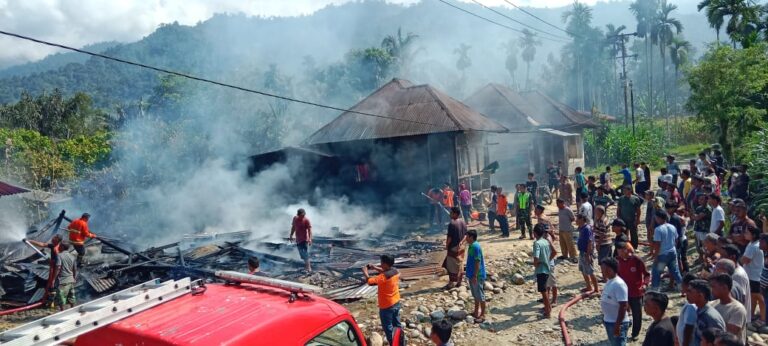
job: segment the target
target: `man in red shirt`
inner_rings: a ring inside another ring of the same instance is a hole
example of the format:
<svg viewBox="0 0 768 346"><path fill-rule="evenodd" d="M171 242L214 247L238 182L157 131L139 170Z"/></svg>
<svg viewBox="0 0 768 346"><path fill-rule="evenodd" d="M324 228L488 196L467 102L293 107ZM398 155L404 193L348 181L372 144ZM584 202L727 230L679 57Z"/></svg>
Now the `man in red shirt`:
<svg viewBox="0 0 768 346"><path fill-rule="evenodd" d="M619 263L618 275L624 280L628 288L628 301L632 314L632 328L631 339L636 340L640 333L642 325L642 312L643 307L642 300L645 288L650 280L650 275L642 259L635 255L631 243L616 244L619 256L617 259Z"/></svg>
<svg viewBox="0 0 768 346"><path fill-rule="evenodd" d="M96 238L97 236L89 231L88 222L90 217L90 213L84 213L80 218L73 221L68 225L67 229L69 233L69 239L77 253L77 263L78 267L82 266L83 260L85 253L84 244L87 238Z"/></svg>
<svg viewBox="0 0 768 346"><path fill-rule="evenodd" d="M298 250L301 258L305 263L305 271L310 274L311 271L311 266L310 264L308 250L312 243L312 239L311 224L308 218L305 217L306 213L304 209L298 209L297 214L293 219L289 238L289 242L294 241L294 233Z"/></svg>

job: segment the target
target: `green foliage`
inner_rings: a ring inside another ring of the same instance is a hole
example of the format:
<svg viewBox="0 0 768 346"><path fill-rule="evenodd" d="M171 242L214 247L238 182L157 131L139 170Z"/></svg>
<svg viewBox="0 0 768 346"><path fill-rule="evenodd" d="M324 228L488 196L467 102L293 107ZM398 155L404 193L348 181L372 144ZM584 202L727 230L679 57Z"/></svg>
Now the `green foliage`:
<svg viewBox="0 0 768 346"><path fill-rule="evenodd" d="M585 159L588 166L602 165L630 164L636 162L644 161L654 165L660 164L665 152L663 134L659 128L653 128L646 122L642 122L636 128L636 134L633 136L631 127L615 124L603 126L599 128L585 131Z"/></svg>
<svg viewBox="0 0 768 346"><path fill-rule="evenodd" d="M768 46L762 44L747 49L735 50L727 46L713 47L698 64L686 72L686 78L691 87L691 94L687 106L697 114L710 131L717 133L719 143L723 146L725 157L734 158L732 148L741 145L745 137L760 126L766 119L768 103Z"/></svg>
<svg viewBox="0 0 768 346"><path fill-rule="evenodd" d="M104 131L107 127L107 121L105 113L93 107L92 99L84 93L78 93L67 99L58 89L49 94L45 93L35 97L23 92L21 99L17 103L6 105L0 105L0 127L16 129L26 129L36 131L43 135L56 139L62 139L91 134L98 131Z"/></svg>
<svg viewBox="0 0 768 346"><path fill-rule="evenodd" d="M762 213L768 214L768 141L765 140L768 138L768 127L763 123L761 128L750 135L746 142L744 153L744 162L749 163L749 171L753 173L750 189L753 195L753 199L751 203L751 207Z"/></svg>
<svg viewBox="0 0 768 346"><path fill-rule="evenodd" d="M107 132L100 132L90 136L81 135L74 138L68 139L58 143L57 147L63 159L71 163L79 170L88 169L103 163L107 162L110 156L111 152L110 140L111 134Z"/></svg>

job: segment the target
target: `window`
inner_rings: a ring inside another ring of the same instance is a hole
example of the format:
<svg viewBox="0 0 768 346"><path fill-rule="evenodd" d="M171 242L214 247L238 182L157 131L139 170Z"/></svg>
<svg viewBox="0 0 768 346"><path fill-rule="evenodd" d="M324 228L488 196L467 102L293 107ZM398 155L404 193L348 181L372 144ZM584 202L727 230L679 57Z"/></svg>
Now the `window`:
<svg viewBox="0 0 768 346"><path fill-rule="evenodd" d="M359 346L361 343L355 330L350 323L346 321L342 321L328 329L308 342L305 346Z"/></svg>

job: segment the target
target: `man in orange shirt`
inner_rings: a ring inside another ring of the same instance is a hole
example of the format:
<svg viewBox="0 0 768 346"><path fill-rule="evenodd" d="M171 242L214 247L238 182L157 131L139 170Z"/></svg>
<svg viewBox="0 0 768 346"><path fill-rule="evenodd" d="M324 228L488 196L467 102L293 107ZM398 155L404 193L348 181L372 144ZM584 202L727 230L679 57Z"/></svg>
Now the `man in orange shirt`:
<svg viewBox="0 0 768 346"><path fill-rule="evenodd" d="M454 200L455 192L453 191L448 183L445 183L443 187L443 204L449 211L454 205Z"/></svg>
<svg viewBox="0 0 768 346"><path fill-rule="evenodd" d="M497 189L497 204L496 217L501 229L502 237L509 237L509 225L507 215L508 204L506 195L502 192L502 187L498 186Z"/></svg>
<svg viewBox="0 0 768 346"><path fill-rule="evenodd" d="M77 253L77 264L79 268L82 264L85 253L84 244L87 238L96 238L96 235L90 232L88 226L88 222L91 215L85 212L80 218L73 221L68 225L67 229L69 233L69 239Z"/></svg>
<svg viewBox="0 0 768 346"><path fill-rule="evenodd" d="M393 335L395 328L401 328L400 317L399 319L400 311L399 274L398 270L393 267L395 260L393 256L389 255L382 255L379 267L370 264L362 268L365 279L368 285L374 285L378 286L378 304L381 322L386 338L391 346ZM373 269L379 272L378 276L372 277L368 274L368 269Z"/></svg>

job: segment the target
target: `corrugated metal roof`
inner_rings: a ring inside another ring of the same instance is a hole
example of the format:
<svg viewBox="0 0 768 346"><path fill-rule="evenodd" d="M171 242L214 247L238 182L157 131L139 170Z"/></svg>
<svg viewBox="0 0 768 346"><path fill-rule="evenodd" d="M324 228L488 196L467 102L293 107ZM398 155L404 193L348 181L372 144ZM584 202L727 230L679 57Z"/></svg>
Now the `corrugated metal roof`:
<svg viewBox="0 0 768 346"><path fill-rule="evenodd" d="M326 298L337 301L360 299L377 296L376 295L378 291L378 286L372 286L365 284L360 285L352 285L326 291L324 295Z"/></svg>
<svg viewBox="0 0 768 346"><path fill-rule="evenodd" d="M514 130L527 129L541 126L545 127L558 128L578 126L589 127L594 127L599 124L591 117L589 113L578 111L569 106L554 100L539 91L532 91L518 92L502 85L491 83L480 89L466 100L467 104L497 121Z"/></svg>
<svg viewBox="0 0 768 346"><path fill-rule="evenodd" d="M0 196L8 196L21 193L29 192L29 190L19 187L0 181Z"/></svg>
<svg viewBox="0 0 768 346"><path fill-rule="evenodd" d="M579 134L570 133L562 131L549 128L541 128L543 129L539 129L539 131L544 132L558 136L565 137L573 136L577 136Z"/></svg>
<svg viewBox="0 0 768 346"><path fill-rule="evenodd" d="M435 133L472 130L479 131L502 132L508 131L505 127L493 120L486 117L429 85L414 85L406 80L394 79L361 101L350 110L385 116L379 117L349 112L345 112L313 134L303 143L309 145L358 140L399 137Z"/></svg>
<svg viewBox="0 0 768 346"><path fill-rule="evenodd" d="M116 285L118 281L114 278L109 277L103 278L96 278L89 276L85 276L87 282L96 292L100 293L108 290L112 288Z"/></svg>

